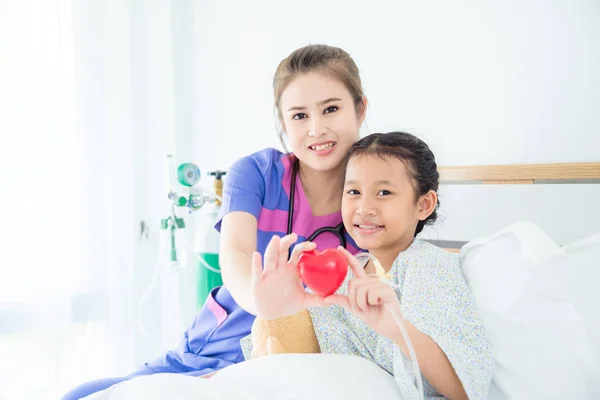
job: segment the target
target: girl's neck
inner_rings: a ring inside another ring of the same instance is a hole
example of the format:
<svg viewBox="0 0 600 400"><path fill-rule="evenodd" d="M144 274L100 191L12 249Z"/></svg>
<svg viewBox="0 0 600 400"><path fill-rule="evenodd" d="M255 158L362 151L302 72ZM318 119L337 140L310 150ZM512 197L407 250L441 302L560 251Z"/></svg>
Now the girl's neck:
<svg viewBox="0 0 600 400"><path fill-rule="evenodd" d="M397 256L398 256L399 252L383 251L369 251L369 253L375 257L379 261L381 265L384 269L386 273L390 271ZM371 260L367 269L367 274L376 274L375 266Z"/></svg>
<svg viewBox="0 0 600 400"><path fill-rule="evenodd" d="M369 253L379 260L386 273L390 271L392 267L394 262L400 253L404 251L409 248L412 243L414 239L407 241L405 240L395 246L388 248L384 248L372 250L369 250ZM373 264L369 267L374 269ZM375 272L373 269L373 273Z"/></svg>
<svg viewBox="0 0 600 400"><path fill-rule="evenodd" d="M343 164L336 168L328 171L319 171L311 168L304 163L300 162L298 175L300 179L305 195L310 205L314 215L325 215L336 212L339 212L341 204L341 198L343 187Z"/></svg>

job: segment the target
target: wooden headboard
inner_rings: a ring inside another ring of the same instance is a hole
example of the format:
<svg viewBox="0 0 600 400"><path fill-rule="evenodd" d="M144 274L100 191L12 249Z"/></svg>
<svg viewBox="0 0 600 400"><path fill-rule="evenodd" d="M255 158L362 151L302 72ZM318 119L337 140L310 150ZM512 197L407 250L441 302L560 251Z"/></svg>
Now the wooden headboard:
<svg viewBox="0 0 600 400"><path fill-rule="evenodd" d="M587 163L569 163L502 165L474 166L439 167L441 185L472 184L502 185L560 183L568 184L581 183L600 183L600 162L591 162ZM445 247L446 251L459 252L460 248Z"/></svg>

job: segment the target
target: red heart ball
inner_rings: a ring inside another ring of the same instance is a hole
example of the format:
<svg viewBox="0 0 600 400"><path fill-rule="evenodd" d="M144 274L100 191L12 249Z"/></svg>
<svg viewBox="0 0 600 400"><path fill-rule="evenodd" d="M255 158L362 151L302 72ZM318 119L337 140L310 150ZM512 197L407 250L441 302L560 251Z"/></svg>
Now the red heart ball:
<svg viewBox="0 0 600 400"><path fill-rule="evenodd" d="M336 249L327 249L323 251L314 251L306 252L300 255L297 265L300 276L303 282L315 293L324 297L328 296L336 292L343 282L347 274L348 268L348 261L344 254Z"/></svg>

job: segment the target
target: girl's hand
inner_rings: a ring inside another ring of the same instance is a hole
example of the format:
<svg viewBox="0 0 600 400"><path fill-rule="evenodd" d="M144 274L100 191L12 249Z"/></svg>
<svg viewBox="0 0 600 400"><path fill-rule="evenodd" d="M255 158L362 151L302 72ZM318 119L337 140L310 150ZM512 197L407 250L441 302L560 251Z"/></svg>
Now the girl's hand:
<svg viewBox="0 0 600 400"><path fill-rule="evenodd" d="M300 255L304 252L314 250L316 246L313 242L304 242L295 246L289 261L288 256L291 245L297 241L297 237L294 233L281 238L273 236L265 251L264 268L260 253L254 252L252 262L252 275L251 290L257 316L266 320L293 315L309 307L327 305L322 297L305 291L297 269L297 262Z"/></svg>
<svg viewBox="0 0 600 400"><path fill-rule="evenodd" d="M394 319L390 310L401 313L400 307L395 290L389 285L378 278L379 277L368 276L356 258L343 248L339 246L338 250L342 251L348 259L350 266L355 277L349 282L347 295L341 295L339 294L330 296L325 299L326 303L340 306L351 312L361 319L365 324L375 331L391 340L395 341L401 333Z"/></svg>

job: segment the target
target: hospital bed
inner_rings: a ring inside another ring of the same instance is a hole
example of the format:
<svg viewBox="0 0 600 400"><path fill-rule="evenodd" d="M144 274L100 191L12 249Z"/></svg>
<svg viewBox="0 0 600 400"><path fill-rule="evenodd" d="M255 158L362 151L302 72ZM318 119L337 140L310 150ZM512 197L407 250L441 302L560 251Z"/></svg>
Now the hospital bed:
<svg viewBox="0 0 600 400"><path fill-rule="evenodd" d="M529 220L541 226L559 242L564 244L575 239L600 231L600 212L588 213L587 220L573 223L572 219L573 213L569 208L573 196L585 196L579 199L582 208L587 207L598 210L597 205L600 201L600 161L587 163L568 163L456 166L439 168L440 174L440 191L442 221L427 232L427 237L434 243L452 252L459 253L462 246L470 240L500 229L510 223L519 220ZM475 229L468 228L479 220Z"/></svg>
<svg viewBox="0 0 600 400"><path fill-rule="evenodd" d="M423 232L425 239L449 251L460 255L465 276L474 295L491 342L495 363L494 378L488 399L600 399L600 297L595 289L600 281L600 163L549 164L440 167L441 223ZM173 375L144 376L87 398L91 400L150 399L174 398L183 399L355 399L397 399L403 396L396 391L393 378L369 361L353 356L291 354L266 357L226 368L209 380Z"/></svg>

